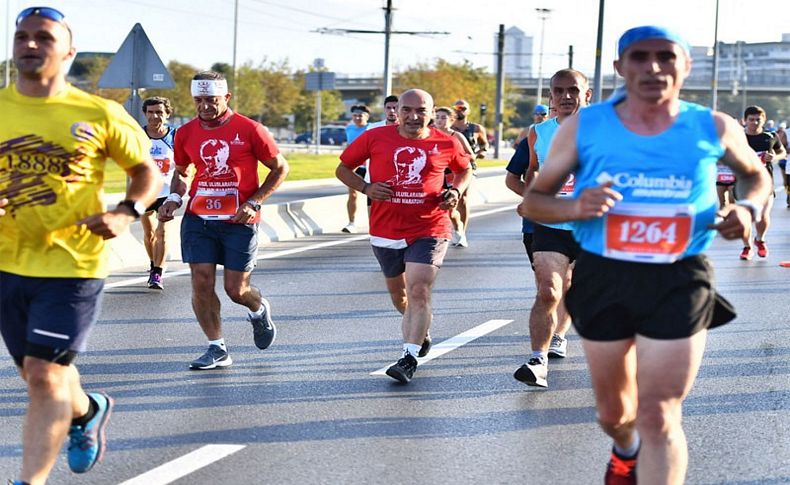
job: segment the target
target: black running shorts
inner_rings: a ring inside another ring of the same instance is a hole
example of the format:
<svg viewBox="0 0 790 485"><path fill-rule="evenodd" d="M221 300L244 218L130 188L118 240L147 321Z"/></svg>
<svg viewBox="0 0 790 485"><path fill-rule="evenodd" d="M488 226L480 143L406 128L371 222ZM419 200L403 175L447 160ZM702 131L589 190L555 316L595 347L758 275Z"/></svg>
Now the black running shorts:
<svg viewBox="0 0 790 485"><path fill-rule="evenodd" d="M541 252L554 252L562 254L569 258L570 263L575 261L580 251L580 246L574 238L571 231L558 229L541 225L535 223L532 247L532 253Z"/></svg>
<svg viewBox="0 0 790 485"><path fill-rule="evenodd" d="M733 312L721 321L714 322L714 309L716 309L716 319L720 319L721 302L727 302L717 296L713 286L713 271L706 257L702 255L692 256L671 264L658 264L626 262L603 257L582 250L577 260L572 277L572 284L566 296L565 303L577 332L583 338L596 341L610 341L632 338L637 334L654 339L675 339L686 338L704 329L723 324L735 317Z"/></svg>

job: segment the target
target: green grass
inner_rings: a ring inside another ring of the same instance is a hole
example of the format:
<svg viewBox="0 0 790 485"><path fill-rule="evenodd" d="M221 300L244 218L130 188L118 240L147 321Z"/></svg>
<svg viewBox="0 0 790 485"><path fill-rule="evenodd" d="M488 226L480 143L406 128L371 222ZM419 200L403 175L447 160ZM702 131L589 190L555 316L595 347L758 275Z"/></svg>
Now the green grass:
<svg viewBox="0 0 790 485"><path fill-rule="evenodd" d="M338 154L323 154L319 155L302 153L289 153L284 155L289 162L290 170L287 180L292 181L334 178L334 173L339 161ZM105 191L109 193L122 192L126 190L126 180L125 173L113 161L108 161L106 168L105 181ZM476 162L480 168L505 166L507 162L503 160L484 160ZM259 165L259 176L262 181L265 176L267 170Z"/></svg>

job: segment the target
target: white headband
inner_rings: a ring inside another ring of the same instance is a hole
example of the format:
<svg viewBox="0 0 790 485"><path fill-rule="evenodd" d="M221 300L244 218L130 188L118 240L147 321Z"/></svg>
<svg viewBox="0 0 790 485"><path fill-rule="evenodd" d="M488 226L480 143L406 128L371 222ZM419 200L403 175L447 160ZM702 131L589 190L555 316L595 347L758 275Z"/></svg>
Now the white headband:
<svg viewBox="0 0 790 485"><path fill-rule="evenodd" d="M228 92L227 81L223 79L221 80L192 80L191 85L191 93L193 97L202 96L225 96Z"/></svg>

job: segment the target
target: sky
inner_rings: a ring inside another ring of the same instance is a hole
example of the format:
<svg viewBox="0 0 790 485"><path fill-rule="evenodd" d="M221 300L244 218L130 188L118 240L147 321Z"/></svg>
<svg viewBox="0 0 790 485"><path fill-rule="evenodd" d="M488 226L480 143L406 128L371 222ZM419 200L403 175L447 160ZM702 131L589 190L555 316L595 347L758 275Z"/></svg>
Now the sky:
<svg viewBox="0 0 790 485"><path fill-rule="evenodd" d="M494 38L500 24L517 27L535 37L536 55L542 26L535 8L552 9L545 23L543 72L548 73L567 66L568 45L574 46L574 67L592 75L594 69L599 1L591 0L393 0L393 30L425 32L450 32L446 35L393 35L391 45L392 66L395 73L421 62L431 63L438 57L454 62L469 61L476 66L493 70ZM382 75L384 60L384 36L380 34L320 34L317 29L355 29L384 30L384 0L238 0L237 64L287 60L291 68L304 69L317 58L323 58L326 67L340 75ZM74 32L74 43L79 51L113 52L117 50L136 22L141 24L163 61L177 60L204 70L216 62L233 63L234 0L6 0L7 13L0 11L4 19L3 41L12 36L14 16L26 6L48 5L59 9L66 15ZM603 54L603 74L610 73L617 37L630 27L647 24L665 25L679 31L693 45L713 46L716 0L605 0ZM759 8L744 0L719 0L719 41L779 42L784 32L790 34L790 0L761 1Z"/></svg>

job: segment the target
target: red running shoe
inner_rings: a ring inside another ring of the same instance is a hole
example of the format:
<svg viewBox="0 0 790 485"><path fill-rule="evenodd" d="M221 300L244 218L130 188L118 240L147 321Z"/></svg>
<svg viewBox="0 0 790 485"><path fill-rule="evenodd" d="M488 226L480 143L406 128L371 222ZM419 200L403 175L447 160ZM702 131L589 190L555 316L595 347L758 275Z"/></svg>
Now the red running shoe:
<svg viewBox="0 0 790 485"><path fill-rule="evenodd" d="M617 454L615 450L613 449L608 463L604 481L604 485L636 485L636 456L629 458L623 458Z"/></svg>
<svg viewBox="0 0 790 485"><path fill-rule="evenodd" d="M757 253L759 257L763 258L767 257L768 253L768 250L766 245L764 241L759 241L761 240L754 239L754 243L757 248Z"/></svg>
<svg viewBox="0 0 790 485"><path fill-rule="evenodd" d="M751 260L753 256L753 254L751 250L751 247L744 247L740 255L740 259L743 260Z"/></svg>

